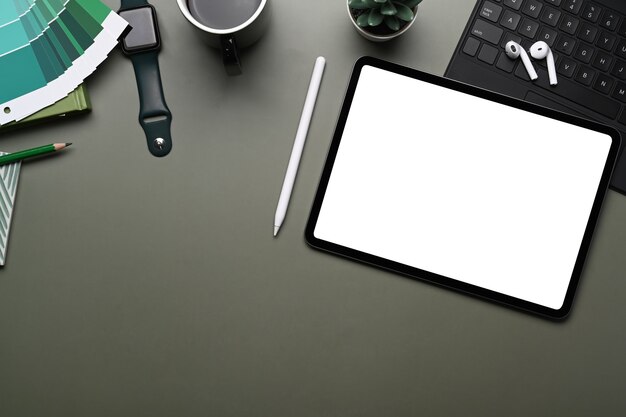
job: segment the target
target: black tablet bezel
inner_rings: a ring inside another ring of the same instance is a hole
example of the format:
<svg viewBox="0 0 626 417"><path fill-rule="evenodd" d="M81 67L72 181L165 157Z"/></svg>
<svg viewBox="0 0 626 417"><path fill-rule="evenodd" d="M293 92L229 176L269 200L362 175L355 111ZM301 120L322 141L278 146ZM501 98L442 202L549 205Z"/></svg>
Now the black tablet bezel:
<svg viewBox="0 0 626 417"><path fill-rule="evenodd" d="M397 273L469 294L554 319L564 319L570 312L575 293L592 239L593 232L598 219L617 157L621 141L620 134L614 128L589 120L580 118L449 79L440 77L371 57L362 57L356 62L352 73L339 117L305 231L305 238L308 244L317 249L343 256ZM562 307L558 309L554 309L463 282L347 247L316 238L314 232L345 126L361 71L364 66L371 66L488 100L606 134L612 138L612 142L595 198Z"/></svg>

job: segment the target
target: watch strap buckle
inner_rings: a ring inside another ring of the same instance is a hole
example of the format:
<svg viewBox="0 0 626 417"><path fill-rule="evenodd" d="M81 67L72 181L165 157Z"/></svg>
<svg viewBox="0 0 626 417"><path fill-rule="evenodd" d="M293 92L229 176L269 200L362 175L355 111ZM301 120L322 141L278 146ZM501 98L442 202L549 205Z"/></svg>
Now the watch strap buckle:
<svg viewBox="0 0 626 417"><path fill-rule="evenodd" d="M171 128L171 115L168 111L163 113L140 117L139 121L146 135L147 145L151 154L157 157L162 157L166 155L170 152L172 147Z"/></svg>

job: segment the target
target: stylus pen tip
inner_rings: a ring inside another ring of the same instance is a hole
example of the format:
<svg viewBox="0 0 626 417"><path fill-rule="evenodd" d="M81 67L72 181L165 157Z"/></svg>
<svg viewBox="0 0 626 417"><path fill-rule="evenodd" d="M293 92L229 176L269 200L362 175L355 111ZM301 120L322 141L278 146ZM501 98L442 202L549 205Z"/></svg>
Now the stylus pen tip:
<svg viewBox="0 0 626 417"><path fill-rule="evenodd" d="M280 226L276 226L275 224L274 229L274 237L276 237L280 228Z"/></svg>

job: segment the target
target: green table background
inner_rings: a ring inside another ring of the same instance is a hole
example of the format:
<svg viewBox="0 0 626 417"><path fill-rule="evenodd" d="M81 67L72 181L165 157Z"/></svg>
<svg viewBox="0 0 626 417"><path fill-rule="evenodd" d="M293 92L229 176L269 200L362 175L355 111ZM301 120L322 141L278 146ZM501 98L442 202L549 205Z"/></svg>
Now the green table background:
<svg viewBox="0 0 626 417"><path fill-rule="evenodd" d="M165 95L173 116L173 152L162 160L149 155L137 118L138 101L132 64L117 50L88 81L94 112L86 117L0 135L0 150L13 151L57 141L71 141L75 145L59 156L23 163L6 264L0 271L0 417L141 416L611 416L626 415L626 197L612 191L608 193L570 318L558 324L309 249L302 236L352 66L357 57L370 54L442 76L475 1L423 0L415 27L393 43L379 45L363 40L350 25L344 0L272 0L273 21L263 40L242 54L244 75L234 78L225 76L218 53L205 47L172 0L156 0L164 46L160 58ZM319 54L327 58L326 70L287 217L278 239L272 238L273 217L314 61ZM117 10L118 1L105 1Z"/></svg>

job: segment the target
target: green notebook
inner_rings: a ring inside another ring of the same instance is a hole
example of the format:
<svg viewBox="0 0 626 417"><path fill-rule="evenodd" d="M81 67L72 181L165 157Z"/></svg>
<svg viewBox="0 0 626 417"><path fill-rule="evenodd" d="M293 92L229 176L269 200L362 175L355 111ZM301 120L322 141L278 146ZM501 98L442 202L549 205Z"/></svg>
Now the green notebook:
<svg viewBox="0 0 626 417"><path fill-rule="evenodd" d="M51 105L23 119L16 122L11 122L4 125L0 126L0 133L12 129L31 125L37 123L88 112L91 110L91 105L85 85L81 84L66 97Z"/></svg>

